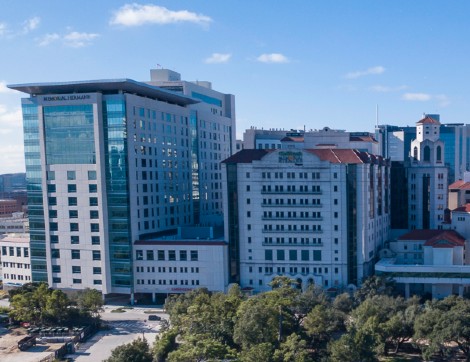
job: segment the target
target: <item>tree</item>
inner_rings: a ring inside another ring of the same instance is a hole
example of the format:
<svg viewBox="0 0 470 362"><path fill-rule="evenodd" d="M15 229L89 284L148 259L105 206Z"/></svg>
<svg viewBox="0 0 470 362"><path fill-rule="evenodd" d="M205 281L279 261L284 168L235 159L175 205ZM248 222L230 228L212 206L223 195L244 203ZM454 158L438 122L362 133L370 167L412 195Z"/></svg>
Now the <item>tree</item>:
<svg viewBox="0 0 470 362"><path fill-rule="evenodd" d="M279 316L278 308L274 305L266 303L266 298L254 297L242 303L237 312L237 318L234 329L234 341L239 344L245 349L257 344L264 343L268 343L275 344L278 338Z"/></svg>
<svg viewBox="0 0 470 362"><path fill-rule="evenodd" d="M349 293L343 293L335 297L332 305L335 309L345 314L349 314L354 308L355 304L353 299Z"/></svg>
<svg viewBox="0 0 470 362"><path fill-rule="evenodd" d="M357 303L360 303L367 299L372 297L376 295L386 295L391 296L394 289L395 283L393 279L375 275L369 277L363 281L362 286L356 290L355 295L354 294Z"/></svg>
<svg viewBox="0 0 470 362"><path fill-rule="evenodd" d="M103 362L126 362L130 361L137 362L152 362L152 357L149 346L145 338L141 339L140 337L130 343L119 346L112 351L111 356L107 359Z"/></svg>
<svg viewBox="0 0 470 362"><path fill-rule="evenodd" d="M271 343L261 343L259 344L255 344L247 348L243 349L239 355L240 362L272 362L273 358L273 347Z"/></svg>
<svg viewBox="0 0 470 362"><path fill-rule="evenodd" d="M90 313L92 317L96 318L100 315L98 314L103 311L103 298L101 292L95 289L86 288L85 290L79 292L77 300L78 307L82 313Z"/></svg>
<svg viewBox="0 0 470 362"><path fill-rule="evenodd" d="M230 360L236 358L236 351L228 346L216 340L209 338L206 336L188 336L184 343L175 351L168 353L168 362L192 362L213 361L217 361L229 359Z"/></svg>
<svg viewBox="0 0 470 362"><path fill-rule="evenodd" d="M166 359L169 353L176 349L177 345L176 342L176 338L179 332L174 328L168 330L161 334L157 335L155 342L152 349L152 353L156 362L164 362Z"/></svg>
<svg viewBox="0 0 470 362"><path fill-rule="evenodd" d="M307 334L312 338L313 345L317 348L326 343L330 340L333 333L338 331L344 329L343 316L341 313L334 309L319 304L312 309L307 315L303 324Z"/></svg>
<svg viewBox="0 0 470 362"><path fill-rule="evenodd" d="M423 356L427 359L437 352L441 352L445 354L452 354L452 344L457 345L460 350L465 356L467 361L470 361L470 301L459 297L451 296L441 301L434 301L426 304L424 312L417 317L414 325L415 331L415 339L420 345L423 352Z"/></svg>
<svg viewBox="0 0 470 362"><path fill-rule="evenodd" d="M68 313L70 302L66 294L60 290L53 290L48 296L46 302L45 314L49 320L53 323L57 323L61 326L68 318Z"/></svg>
<svg viewBox="0 0 470 362"><path fill-rule="evenodd" d="M374 349L374 340L373 336L364 331L358 331L352 328L350 331L334 342L330 342L328 349L330 355L328 361L335 362L376 362L377 358Z"/></svg>
<svg viewBox="0 0 470 362"><path fill-rule="evenodd" d="M274 353L274 361L279 362L308 362L313 361L307 346L307 342L300 337L300 336L296 334L292 334L288 336L285 342L281 343L280 347Z"/></svg>

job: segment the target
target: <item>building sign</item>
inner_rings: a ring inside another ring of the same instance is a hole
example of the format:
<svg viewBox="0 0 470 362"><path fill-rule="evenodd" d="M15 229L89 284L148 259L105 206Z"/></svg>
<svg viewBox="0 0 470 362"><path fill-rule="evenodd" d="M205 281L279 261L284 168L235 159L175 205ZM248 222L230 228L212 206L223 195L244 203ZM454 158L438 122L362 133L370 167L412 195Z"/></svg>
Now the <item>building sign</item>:
<svg viewBox="0 0 470 362"><path fill-rule="evenodd" d="M47 96L43 96L43 102L60 101L65 101L84 100L88 100L92 97L88 94L72 94L70 95L61 95Z"/></svg>
<svg viewBox="0 0 470 362"><path fill-rule="evenodd" d="M303 163L302 156L302 152L296 151L280 151L278 155L279 155L279 163L290 163L301 164Z"/></svg>

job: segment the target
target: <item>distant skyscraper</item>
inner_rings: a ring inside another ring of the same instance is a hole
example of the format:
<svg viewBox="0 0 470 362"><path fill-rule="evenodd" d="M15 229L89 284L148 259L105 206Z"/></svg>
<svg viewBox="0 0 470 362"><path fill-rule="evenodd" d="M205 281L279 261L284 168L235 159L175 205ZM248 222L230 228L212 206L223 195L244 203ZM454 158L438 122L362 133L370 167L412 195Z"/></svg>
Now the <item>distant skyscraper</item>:
<svg viewBox="0 0 470 362"><path fill-rule="evenodd" d="M32 277L34 281L48 281L50 286L65 289L80 289L91 287L102 290L104 294L116 293L133 294L135 279L133 267L134 241L175 233L178 226L201 224L222 226L222 191L220 162L232 154L235 143L234 96L212 90L207 82L192 84L180 81L179 74L168 70L159 70L164 76L165 89L129 79L12 85L9 87L31 95L22 100L30 218ZM189 97L179 90L180 83L192 92Z"/></svg>

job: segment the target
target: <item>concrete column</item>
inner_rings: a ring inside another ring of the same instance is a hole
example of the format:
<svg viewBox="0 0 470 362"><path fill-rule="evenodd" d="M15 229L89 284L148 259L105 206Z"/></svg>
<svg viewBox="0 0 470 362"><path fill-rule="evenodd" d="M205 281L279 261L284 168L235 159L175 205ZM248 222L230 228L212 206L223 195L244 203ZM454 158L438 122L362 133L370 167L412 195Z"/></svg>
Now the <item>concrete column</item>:
<svg viewBox="0 0 470 362"><path fill-rule="evenodd" d="M410 285L409 283L405 283L405 297L406 299L410 298Z"/></svg>
<svg viewBox="0 0 470 362"><path fill-rule="evenodd" d="M459 286L459 296L462 297L463 297L464 287L462 284L460 285Z"/></svg>
<svg viewBox="0 0 470 362"><path fill-rule="evenodd" d="M133 305L134 305L135 300L134 299L134 293L132 292L130 296L130 304Z"/></svg>
<svg viewBox="0 0 470 362"><path fill-rule="evenodd" d="M155 303L156 301L156 293L152 293L152 303Z"/></svg>
<svg viewBox="0 0 470 362"><path fill-rule="evenodd" d="M433 284L432 287L432 298L437 298L437 293L436 289L437 289L435 284Z"/></svg>

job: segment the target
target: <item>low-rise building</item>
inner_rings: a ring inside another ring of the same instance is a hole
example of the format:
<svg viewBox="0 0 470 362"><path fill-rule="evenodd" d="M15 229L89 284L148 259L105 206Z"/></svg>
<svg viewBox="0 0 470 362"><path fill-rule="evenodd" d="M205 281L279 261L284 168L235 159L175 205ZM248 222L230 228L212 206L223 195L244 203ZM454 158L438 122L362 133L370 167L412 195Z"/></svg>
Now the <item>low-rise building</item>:
<svg viewBox="0 0 470 362"><path fill-rule="evenodd" d="M17 212L12 214L12 217L8 217L0 218L0 234L17 233L29 233L29 219L25 217L23 212Z"/></svg>
<svg viewBox="0 0 470 362"><path fill-rule="evenodd" d="M213 227L193 227L191 228L179 228L177 234L153 239L138 240L134 244L134 292L138 301L144 299L155 301L159 298L172 294L188 292L194 289L204 287L211 291L226 291L228 284L228 256L227 244L224 239L214 236Z"/></svg>
<svg viewBox="0 0 470 362"><path fill-rule="evenodd" d="M399 288L403 289L406 298L414 294L422 295L429 294L434 298L440 299L452 294L457 294L461 296L470 288L470 269L468 251L468 242L464 237L454 230L414 230L399 237L396 241L390 242L388 250L384 250L384 257L375 266L376 274L393 278Z"/></svg>
<svg viewBox="0 0 470 362"><path fill-rule="evenodd" d="M29 234L7 234L0 239L1 261L2 268L3 284L5 288L20 286L31 282L30 244Z"/></svg>

